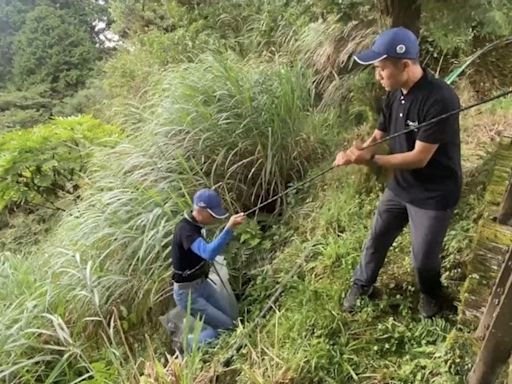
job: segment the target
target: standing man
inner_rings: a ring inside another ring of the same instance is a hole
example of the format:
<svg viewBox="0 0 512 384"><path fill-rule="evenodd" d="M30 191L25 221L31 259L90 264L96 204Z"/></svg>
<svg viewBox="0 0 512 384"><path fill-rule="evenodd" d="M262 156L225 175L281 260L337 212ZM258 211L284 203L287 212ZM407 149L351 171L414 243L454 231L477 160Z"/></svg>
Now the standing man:
<svg viewBox="0 0 512 384"><path fill-rule="evenodd" d="M361 150L362 145L355 145L346 151L338 152L334 165L339 166L351 164L373 164L393 170L393 176L379 202L370 234L366 242L362 256L353 276L353 285L343 301L343 309L348 312L355 311L358 298L370 295L391 245L409 222L412 238L412 257L418 283L421 293L419 308L422 317L430 318L441 311L441 264L440 253L449 222L460 196L462 181L460 148L459 115L456 114L414 131L399 136L390 140L391 155L376 155L372 149ZM460 108L459 99L452 88L420 65L418 40L412 32L404 28L393 28L380 33L371 49L355 54L355 60L361 64L370 64L374 66L376 80L388 91L378 125L371 138L363 144L366 145Z"/></svg>

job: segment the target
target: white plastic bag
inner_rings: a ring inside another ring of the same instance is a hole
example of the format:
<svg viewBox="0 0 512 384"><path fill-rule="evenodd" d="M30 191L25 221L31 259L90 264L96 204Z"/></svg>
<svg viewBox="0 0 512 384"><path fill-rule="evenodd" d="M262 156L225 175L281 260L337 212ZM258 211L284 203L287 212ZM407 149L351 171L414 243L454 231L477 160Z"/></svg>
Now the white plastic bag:
<svg viewBox="0 0 512 384"><path fill-rule="evenodd" d="M228 304L229 313L227 314L233 319L238 319L238 303L233 292L229 282L229 273L224 256L218 256L215 260L209 274L209 279L215 284L217 297L219 300Z"/></svg>

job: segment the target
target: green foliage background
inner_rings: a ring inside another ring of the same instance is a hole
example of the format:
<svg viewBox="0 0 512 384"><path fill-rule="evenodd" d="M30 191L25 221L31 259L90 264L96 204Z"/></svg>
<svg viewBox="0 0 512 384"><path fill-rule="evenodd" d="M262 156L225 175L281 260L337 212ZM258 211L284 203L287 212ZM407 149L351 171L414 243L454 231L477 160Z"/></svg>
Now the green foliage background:
<svg viewBox="0 0 512 384"><path fill-rule="evenodd" d="M351 272L358 259L384 179L358 169L344 169L287 196L243 227L227 253L234 290L242 297L242 325L211 348L194 352L183 361L168 359L169 339L156 319L172 306L168 250L173 226L190 205L190 196L198 187L218 187L231 211L247 209L329 165L337 149L371 132L382 93L369 72L352 64L351 53L367 45L388 22L380 13L380 2L366 0L276 1L111 0L106 4L74 0L0 1L0 287L0 379L10 383L202 383L216 377L220 383L462 383L470 367L475 347L470 328L459 325L455 313L430 321L420 319L416 312L417 294L409 262L410 240L406 232L395 244L379 283L385 292L380 302L365 302L357 316L342 315L338 304L350 283ZM511 1L442 1L422 0L422 61L444 77L482 46L510 35ZM492 141L505 127L511 109L510 98L462 118L466 185L443 251L444 281L455 298L465 279L465 262L477 223L483 212L483 196L492 159ZM473 60L474 72L466 72L456 85L464 101L473 99L475 91L492 92L504 86L510 55L498 49ZM282 301L253 332L245 332L278 284L298 260L305 260L287 287ZM111 50L99 45L91 23L106 16L109 24L123 42ZM218 365L240 339L246 345L227 371Z"/></svg>

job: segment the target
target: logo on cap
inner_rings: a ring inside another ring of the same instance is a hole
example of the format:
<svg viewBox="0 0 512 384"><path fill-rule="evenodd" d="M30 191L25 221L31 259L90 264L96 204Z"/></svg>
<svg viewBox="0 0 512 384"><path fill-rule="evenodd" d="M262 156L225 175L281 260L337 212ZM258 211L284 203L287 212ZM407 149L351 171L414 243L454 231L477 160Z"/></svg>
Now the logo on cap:
<svg viewBox="0 0 512 384"><path fill-rule="evenodd" d="M406 50L406 49L405 45L401 44L396 47L396 53L401 54L403 54Z"/></svg>

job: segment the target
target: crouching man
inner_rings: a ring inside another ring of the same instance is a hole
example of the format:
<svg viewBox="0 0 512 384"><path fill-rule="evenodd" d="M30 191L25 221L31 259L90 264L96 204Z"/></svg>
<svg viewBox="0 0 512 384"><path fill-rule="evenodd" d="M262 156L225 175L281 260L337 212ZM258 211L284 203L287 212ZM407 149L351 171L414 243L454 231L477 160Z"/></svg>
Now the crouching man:
<svg viewBox="0 0 512 384"><path fill-rule="evenodd" d="M203 189L194 194L192 211L185 214L185 216L176 226L173 237L171 251L173 270L174 289L173 294L177 306L194 317L203 321L203 328L198 339L199 346L217 338L220 330L227 330L233 327L236 320L228 302L220 298L216 287L208 278L210 264L223 250L232 238L234 229L245 221L245 215L241 213L231 216L225 228L212 242L207 242L204 237L204 227L228 216L228 212L224 209L221 198L215 191L208 189ZM188 347L192 348L193 336L189 335L187 341Z"/></svg>

